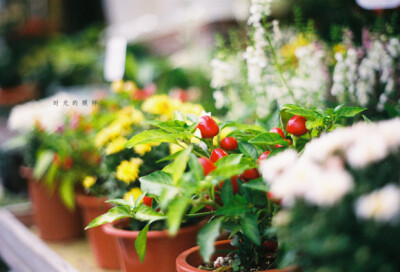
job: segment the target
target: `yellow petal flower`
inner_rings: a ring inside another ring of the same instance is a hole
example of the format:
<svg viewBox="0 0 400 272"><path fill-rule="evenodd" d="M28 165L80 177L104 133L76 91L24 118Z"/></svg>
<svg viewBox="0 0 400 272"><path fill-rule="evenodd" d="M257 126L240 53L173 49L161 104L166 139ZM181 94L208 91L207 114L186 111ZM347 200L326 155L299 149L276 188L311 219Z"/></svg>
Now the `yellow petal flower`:
<svg viewBox="0 0 400 272"><path fill-rule="evenodd" d="M146 153L151 151L152 147L152 145L150 144L139 144L134 147L134 151L139 155L142 156Z"/></svg>
<svg viewBox="0 0 400 272"><path fill-rule="evenodd" d="M107 146L105 151L106 155L109 155L117 153L123 150L124 150L125 146L124 146L127 141L127 139L123 137L118 137L110 142Z"/></svg>
<svg viewBox="0 0 400 272"><path fill-rule="evenodd" d="M143 111L153 114L162 115L168 119L171 119L175 110L179 109L180 105L181 105L181 101L177 99L172 99L170 98L166 95L155 95L150 97L143 103L142 108Z"/></svg>
<svg viewBox="0 0 400 272"><path fill-rule="evenodd" d="M117 166L116 177L120 180L124 182L129 185L130 183L135 181L138 178L139 174L139 169L143 162L140 158L131 158L129 161L125 160L123 161Z"/></svg>
<svg viewBox="0 0 400 272"><path fill-rule="evenodd" d="M124 87L124 82L123 80L120 80L112 82L111 86L111 90L116 93L119 93L123 91Z"/></svg>
<svg viewBox="0 0 400 272"><path fill-rule="evenodd" d="M83 181L83 184L84 188L89 188L91 187L96 183L97 179L96 177L92 176L86 176Z"/></svg>
<svg viewBox="0 0 400 272"><path fill-rule="evenodd" d="M123 198L127 201L131 198L132 198L132 196L135 201L141 194L142 196L142 190L141 192L140 188L136 187L134 188L133 188L128 192L124 194Z"/></svg>

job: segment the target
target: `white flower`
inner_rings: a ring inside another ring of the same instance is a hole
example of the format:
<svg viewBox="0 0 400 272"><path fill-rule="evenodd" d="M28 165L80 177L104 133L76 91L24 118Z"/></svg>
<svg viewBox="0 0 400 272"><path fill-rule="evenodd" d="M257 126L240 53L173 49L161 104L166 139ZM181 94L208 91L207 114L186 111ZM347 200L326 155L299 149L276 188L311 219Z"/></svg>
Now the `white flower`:
<svg viewBox="0 0 400 272"><path fill-rule="evenodd" d="M400 213L400 188L393 184L389 184L381 189L373 192L367 195L362 196L356 201L355 206L355 212L357 216L362 219L370 219L381 222L395 222L399 219Z"/></svg>
<svg viewBox="0 0 400 272"><path fill-rule="evenodd" d="M224 87L229 84L230 80L235 76L233 69L228 63L216 58L211 61L212 73L211 87L218 89Z"/></svg>
<svg viewBox="0 0 400 272"><path fill-rule="evenodd" d="M339 171L329 170L331 171L324 171L322 175L319 179L319 182L315 182L305 193L305 199L309 202L319 206L328 206L332 205L336 203L354 187L352 176L347 172L343 170Z"/></svg>
<svg viewBox="0 0 400 272"><path fill-rule="evenodd" d="M215 91L213 94L213 96L215 100L215 105L217 109L221 109L225 104L225 99L224 94L220 91Z"/></svg>
<svg viewBox="0 0 400 272"><path fill-rule="evenodd" d="M264 160L261 161L260 166L260 171L265 181L269 183L273 183L278 176L281 175L288 166L294 164L297 160L298 156L296 151L289 149L268 159Z"/></svg>
<svg viewBox="0 0 400 272"><path fill-rule="evenodd" d="M290 223L291 219L291 215L288 211L284 210L282 210L277 213L276 213L272 219L272 225L276 227L284 226Z"/></svg>

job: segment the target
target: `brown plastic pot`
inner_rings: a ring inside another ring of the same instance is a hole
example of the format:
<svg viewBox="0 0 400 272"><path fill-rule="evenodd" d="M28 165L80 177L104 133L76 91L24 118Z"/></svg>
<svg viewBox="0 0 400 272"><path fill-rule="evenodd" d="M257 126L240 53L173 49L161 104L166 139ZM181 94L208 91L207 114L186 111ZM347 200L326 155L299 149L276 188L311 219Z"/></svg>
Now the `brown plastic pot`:
<svg viewBox="0 0 400 272"><path fill-rule="evenodd" d="M95 228L91 228L86 231L89 241L97 263L101 268L115 269L119 269L119 261L117 251L117 243L115 238L105 233L101 227L97 227ZM83 217L84 225L87 226L92 220L101 215L107 212L112 206L108 203L104 202L108 199L104 197L87 196L89 195L78 194L76 197L77 203L81 208Z"/></svg>
<svg viewBox="0 0 400 272"><path fill-rule="evenodd" d="M120 259L121 267L125 272L176 272L175 262L178 255L182 252L192 247L196 244L196 237L201 225L197 225L181 228L175 237L170 237L167 230L159 231L149 231L147 234L147 244L146 255L143 263L141 263L135 249L135 241L140 231L131 231L118 228L127 224L113 222L115 223L102 225L105 232L117 238L118 244L118 250Z"/></svg>
<svg viewBox="0 0 400 272"><path fill-rule="evenodd" d="M204 263L199 250L199 246L188 249L183 252L177 257L176 262L176 268L178 272L204 272L207 271L197 268ZM216 250L220 250L233 249L233 248L230 244L230 240L225 240L223 241L217 241L215 244ZM258 271L260 272L284 272L284 270L274 269L270 270ZM211 258L215 260L219 255L215 255Z"/></svg>
<svg viewBox="0 0 400 272"><path fill-rule="evenodd" d="M42 183L35 180L32 175L32 170L29 168L21 168L21 171L24 177L28 179L29 194L33 205L34 219L35 224L38 228L40 237L44 240L51 241L63 241L75 239L79 237L83 234L83 228L80 214L78 209L71 211L63 204L58 193L58 187L54 188L54 193L51 193Z"/></svg>

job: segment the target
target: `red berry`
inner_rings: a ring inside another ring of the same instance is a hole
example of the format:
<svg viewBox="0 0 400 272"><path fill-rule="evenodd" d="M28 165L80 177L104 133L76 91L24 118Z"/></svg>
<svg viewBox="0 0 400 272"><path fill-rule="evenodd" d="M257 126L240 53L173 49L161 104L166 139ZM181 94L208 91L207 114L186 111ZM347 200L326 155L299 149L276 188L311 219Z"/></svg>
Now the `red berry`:
<svg viewBox="0 0 400 272"><path fill-rule="evenodd" d="M272 202L278 205L281 205L281 199L280 199L276 197L270 192L268 192L267 195L268 199Z"/></svg>
<svg viewBox="0 0 400 272"><path fill-rule="evenodd" d="M233 192L233 194L235 194L239 192L239 187L237 179L237 176L234 176L230 178L231 183ZM214 189L217 191L222 190L223 185L225 182L226 181L222 181L217 185L219 186Z"/></svg>
<svg viewBox="0 0 400 272"><path fill-rule="evenodd" d="M259 165L261 161L266 159L268 157L271 152L270 151L266 151L260 155L257 162Z"/></svg>
<svg viewBox="0 0 400 272"><path fill-rule="evenodd" d="M220 146L225 150L236 150L238 147L238 143L236 139L232 137L226 137L220 141Z"/></svg>
<svg viewBox="0 0 400 272"><path fill-rule="evenodd" d="M275 148L279 148L284 147L283 145L277 144L276 143ZM292 143L289 139L283 139L289 143L289 146L293 144Z"/></svg>
<svg viewBox="0 0 400 272"><path fill-rule="evenodd" d="M144 204L149 207L152 207L153 198L152 197L144 196L143 199L143 204Z"/></svg>
<svg viewBox="0 0 400 272"><path fill-rule="evenodd" d="M198 159L203 168L204 174L205 176L209 174L212 171L216 169L215 165L213 163L210 159L202 157L198 158Z"/></svg>
<svg viewBox="0 0 400 272"><path fill-rule="evenodd" d="M298 136L304 135L304 134L308 132L308 130L306 127L306 118L303 117L298 115L295 115L291 118L290 118L287 124L287 131L293 135Z"/></svg>
<svg viewBox="0 0 400 272"><path fill-rule="evenodd" d="M267 240L269 241L265 241L264 240L263 245L266 247L267 251L271 252L276 251L278 247L278 243L274 240Z"/></svg>
<svg viewBox="0 0 400 272"><path fill-rule="evenodd" d="M63 167L66 171L67 170L71 169L73 165L73 161L71 157L67 156L64 161L63 163Z"/></svg>
<svg viewBox="0 0 400 272"><path fill-rule="evenodd" d="M209 116L206 115L199 118L199 123L197 127L200 131L202 136L202 138L212 138L217 135L218 135L219 131L219 128L215 121Z"/></svg>
<svg viewBox="0 0 400 272"><path fill-rule="evenodd" d="M283 138L285 138L284 132L278 127L274 127L276 128L273 128L269 131L272 133L277 133Z"/></svg>
<svg viewBox="0 0 400 272"><path fill-rule="evenodd" d="M253 168L245 171L238 177L242 179L242 180L246 182L251 180L259 178L260 176L259 172L258 172L257 168Z"/></svg>
<svg viewBox="0 0 400 272"><path fill-rule="evenodd" d="M228 155L224 150L217 148L215 148L212 152L210 157L211 161L215 163L216 162L221 158L226 156Z"/></svg>

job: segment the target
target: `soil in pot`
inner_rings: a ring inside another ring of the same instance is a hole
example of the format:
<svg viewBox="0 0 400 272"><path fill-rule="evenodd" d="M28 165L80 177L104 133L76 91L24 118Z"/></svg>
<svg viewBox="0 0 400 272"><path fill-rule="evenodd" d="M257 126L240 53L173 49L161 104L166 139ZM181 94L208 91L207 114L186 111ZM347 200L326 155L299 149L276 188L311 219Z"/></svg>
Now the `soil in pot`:
<svg viewBox="0 0 400 272"><path fill-rule="evenodd" d="M24 177L28 179L29 194L32 202L34 215L34 221L39 230L39 235L43 240L52 241L63 241L75 239L79 237L83 234L83 227L80 214L78 208L71 212L62 202L58 193L58 187L54 188L54 193L50 193L48 189L40 182L38 182L33 178L31 169L23 168L21 170Z"/></svg>
<svg viewBox="0 0 400 272"><path fill-rule="evenodd" d="M119 262L117 248L117 243L115 238L105 233L101 227L97 227L86 230L86 233L89 240L90 245L95 256L96 261L98 265L103 268L113 269L117 269L120 267ZM110 204L105 202L107 199L104 197L101 198L93 196L89 196L81 194L77 194L77 204L81 209L83 217L84 225L88 225L92 220L101 215L105 213L111 208Z"/></svg>
<svg viewBox="0 0 400 272"><path fill-rule="evenodd" d="M123 271L128 272L176 272L175 262L178 255L182 252L194 246L196 243L197 232L201 227L201 225L195 225L181 228L175 237L170 237L167 230L157 231L148 231L147 236L147 244L146 255L143 263L141 263L135 249L135 241L140 231L133 231L122 229L126 225L126 221L103 225L103 228L105 232L117 238L119 255Z"/></svg>
<svg viewBox="0 0 400 272"><path fill-rule="evenodd" d="M178 272L205 272L210 270L205 270L198 268L204 263L201 256L199 250L198 246L185 251L178 256L176 260L176 268ZM230 245L230 240L226 240L224 241L219 241L215 243L216 251L227 250L234 248ZM285 270L271 269L273 270L269 270L257 271L260 272L290 272ZM215 254L211 259L215 260L219 257L224 255L221 254Z"/></svg>

